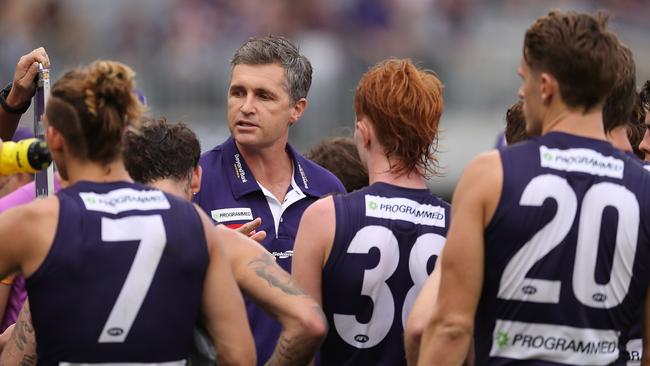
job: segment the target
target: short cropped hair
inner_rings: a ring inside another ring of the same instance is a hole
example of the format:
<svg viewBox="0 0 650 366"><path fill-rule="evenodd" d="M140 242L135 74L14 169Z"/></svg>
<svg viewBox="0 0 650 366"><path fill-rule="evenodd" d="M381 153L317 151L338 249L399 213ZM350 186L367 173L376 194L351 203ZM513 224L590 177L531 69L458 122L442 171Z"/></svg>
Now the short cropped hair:
<svg viewBox="0 0 650 366"><path fill-rule="evenodd" d="M438 126L444 107L442 91L443 85L434 72L417 68L410 59L390 59L379 63L365 73L358 84L354 98L354 107L357 117L366 116L371 120L379 142L383 148L386 156L393 164L390 169L393 173L402 175L416 171L426 177L436 174L437 160L434 154L438 136Z"/></svg>
<svg viewBox="0 0 650 366"><path fill-rule="evenodd" d="M618 50L622 63L619 72L619 76L612 91L607 98L603 107L603 120L605 132L609 133L614 129L620 126L630 123L633 118L633 113L639 97L636 90L636 67L631 50L626 45L620 44Z"/></svg>
<svg viewBox="0 0 650 366"><path fill-rule="evenodd" d="M523 101L518 101L509 108L506 113L506 120L505 137L507 144L514 144L528 139L529 137L526 130L526 123L523 111Z"/></svg>
<svg viewBox="0 0 650 366"><path fill-rule="evenodd" d="M562 99L570 107L580 107L585 112L601 105L610 93L618 78L621 61L617 51L619 44L618 38L611 32L607 30L607 17L601 13L594 15L584 13L551 11L549 14L538 19L529 27L525 35L523 51L523 57L533 72L548 72L557 79Z"/></svg>
<svg viewBox="0 0 650 366"><path fill-rule="evenodd" d="M164 119L157 119L143 118L140 128L132 128L128 130L125 136L124 162L128 172L134 180L144 184L148 184L163 179L174 179L178 181L190 177L194 168L198 166L201 150L199 141L195 133L183 123L170 124Z"/></svg>
<svg viewBox="0 0 650 366"><path fill-rule="evenodd" d="M231 63L233 67L240 64L249 65L255 65L278 64L283 67L286 73L286 88L289 95L294 103L302 98L306 98L312 82L312 67L310 62L305 56L301 54L296 46L284 37L278 36L270 35L265 37L251 38L240 47L235 53Z"/></svg>
<svg viewBox="0 0 650 366"><path fill-rule="evenodd" d="M353 139L348 137L335 137L323 140L309 150L306 157L333 173L338 178L339 178L345 187L347 192L351 192L369 185L369 180L368 173L365 166L361 161L355 144Z"/></svg>

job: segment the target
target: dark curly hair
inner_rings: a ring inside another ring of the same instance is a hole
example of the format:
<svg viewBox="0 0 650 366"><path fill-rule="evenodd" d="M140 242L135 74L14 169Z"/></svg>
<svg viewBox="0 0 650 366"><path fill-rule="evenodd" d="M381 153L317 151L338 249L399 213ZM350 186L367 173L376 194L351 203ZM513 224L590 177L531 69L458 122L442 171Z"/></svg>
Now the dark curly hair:
<svg viewBox="0 0 650 366"><path fill-rule="evenodd" d="M529 137L526 130L526 123L523 111L523 101L518 101L507 110L506 117L505 139L508 144L514 144L528 139Z"/></svg>
<svg viewBox="0 0 650 366"><path fill-rule="evenodd" d="M155 181L172 178L178 180L190 177L193 169L198 165L201 149L199 141L195 133L183 123L170 124L164 119L157 119L143 118L140 127L129 129L125 135L124 152L124 162L129 173L134 180L144 184L148 184Z"/></svg>

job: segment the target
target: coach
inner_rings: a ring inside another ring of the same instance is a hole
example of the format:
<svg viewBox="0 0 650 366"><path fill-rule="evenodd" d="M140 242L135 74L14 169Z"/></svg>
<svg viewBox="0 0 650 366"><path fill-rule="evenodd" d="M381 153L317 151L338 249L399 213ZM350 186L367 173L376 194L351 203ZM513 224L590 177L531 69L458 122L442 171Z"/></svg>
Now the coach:
<svg viewBox="0 0 650 366"><path fill-rule="evenodd" d="M302 214L307 207L319 198L330 193L345 192L343 185L333 174L303 157L287 143L289 127L298 121L307 107L306 97L311 84L312 70L309 60L290 42L283 37L270 36L249 39L236 51L232 61L232 69L227 101L230 138L201 157L200 164L204 172L200 191L194 199L216 222L235 228L257 217L262 219L260 230L266 231L267 237L262 243L275 257L285 270L290 271L294 240ZM278 323L247 300L247 309L258 353L258 365L266 362L274 349L281 329Z"/></svg>

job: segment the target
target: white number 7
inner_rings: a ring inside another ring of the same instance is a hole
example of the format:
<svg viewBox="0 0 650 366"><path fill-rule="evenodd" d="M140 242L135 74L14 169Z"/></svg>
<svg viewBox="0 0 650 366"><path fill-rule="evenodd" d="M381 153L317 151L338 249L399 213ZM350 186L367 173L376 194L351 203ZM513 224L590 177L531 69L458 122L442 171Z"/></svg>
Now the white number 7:
<svg viewBox="0 0 650 366"><path fill-rule="evenodd" d="M131 216L119 219L102 218L101 227L101 240L105 242L121 242L139 240L140 242L132 264L127 276L98 340L99 343L120 343L124 342L139 311L151 284L166 244L166 233L161 215L149 215L147 216Z"/></svg>

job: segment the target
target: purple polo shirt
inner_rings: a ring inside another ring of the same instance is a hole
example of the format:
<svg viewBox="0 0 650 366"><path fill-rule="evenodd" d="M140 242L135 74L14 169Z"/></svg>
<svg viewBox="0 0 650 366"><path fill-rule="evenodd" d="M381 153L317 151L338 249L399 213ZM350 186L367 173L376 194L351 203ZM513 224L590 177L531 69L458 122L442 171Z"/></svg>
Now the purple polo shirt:
<svg viewBox="0 0 650 366"><path fill-rule="evenodd" d="M278 228L276 233L273 217L267 199L237 148L231 136L222 144L202 155L200 162L203 172L200 192L195 197L195 201L214 221L235 228L257 217L261 217L262 223L259 229L266 231L267 237L261 244L274 255L281 267L290 272L294 241L302 214L307 207L318 199L331 193L345 193L345 189L341 182L330 172L302 156L288 144L286 148L294 163L294 180L306 197L294 202L283 211ZM256 344L259 365L264 364L272 354L281 330L280 324L247 298L246 303L249 318Z"/></svg>

